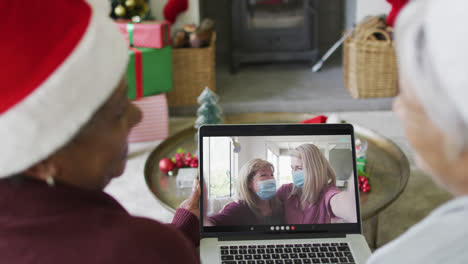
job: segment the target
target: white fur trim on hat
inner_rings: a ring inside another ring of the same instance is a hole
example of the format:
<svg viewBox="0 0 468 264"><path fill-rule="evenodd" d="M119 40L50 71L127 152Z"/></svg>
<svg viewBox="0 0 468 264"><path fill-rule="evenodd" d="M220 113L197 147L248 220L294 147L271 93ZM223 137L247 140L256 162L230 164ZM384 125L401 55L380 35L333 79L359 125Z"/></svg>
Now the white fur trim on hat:
<svg viewBox="0 0 468 264"><path fill-rule="evenodd" d="M468 48L468 29L465 22L468 8L468 0L429 0L427 1L411 1L401 12L396 22L395 37L400 75L408 80L411 85L411 89L421 102L425 111L436 125L456 143L460 143L460 147L468 147L468 105L466 101L468 97Z"/></svg>
<svg viewBox="0 0 468 264"><path fill-rule="evenodd" d="M93 11L88 27L81 40L72 52L47 80L38 88L22 101L0 116L0 178L9 176L21 172L51 155L70 141L110 96L116 89L126 69L128 56L126 43L112 20L100 12Z"/></svg>

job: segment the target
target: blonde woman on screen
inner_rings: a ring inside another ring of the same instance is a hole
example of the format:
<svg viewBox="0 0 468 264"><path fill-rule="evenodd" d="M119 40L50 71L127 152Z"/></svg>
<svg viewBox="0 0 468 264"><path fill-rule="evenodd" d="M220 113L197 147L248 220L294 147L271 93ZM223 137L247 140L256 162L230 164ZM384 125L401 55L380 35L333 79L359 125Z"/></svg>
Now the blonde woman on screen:
<svg viewBox="0 0 468 264"><path fill-rule="evenodd" d="M357 221L354 193L354 184L351 180L347 191L340 191L336 186L336 176L334 171L327 159L321 152L318 147L313 144L304 144L291 151L291 166L293 178L293 183L283 185L278 190L277 195L284 205L286 224L322 224L331 223L331 219L340 218L348 222L355 222Z"/></svg>

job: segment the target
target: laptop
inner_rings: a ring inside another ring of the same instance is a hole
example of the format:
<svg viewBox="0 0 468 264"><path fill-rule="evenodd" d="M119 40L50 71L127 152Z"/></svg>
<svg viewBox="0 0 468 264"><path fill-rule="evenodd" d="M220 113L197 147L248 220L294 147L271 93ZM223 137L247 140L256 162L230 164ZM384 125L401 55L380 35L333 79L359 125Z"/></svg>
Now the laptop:
<svg viewBox="0 0 468 264"><path fill-rule="evenodd" d="M352 263L365 263L371 252L362 233L353 126L349 124L275 124L271 125L204 125L198 129L200 183L207 187L202 189L201 212L206 211L206 217L201 220L201 229L200 254L202 263L247 264ZM294 181L293 172L298 170L297 158L292 158L294 151L311 144L316 147L327 161L334 173L323 186L313 205L300 206L303 197L313 197L305 193L311 181L305 181L304 186ZM276 194L269 190L273 198L266 199L254 198L260 192L255 190L254 184L260 185L262 178L257 178L257 182L250 184L256 177L263 177L269 180L270 188L276 188ZM267 172L257 176L246 176L252 164L259 160L272 164L271 175ZM267 200L271 210L257 210L261 202L264 206ZM249 191L241 188L242 179L247 179ZM271 182L275 182L276 187L272 187Z"/></svg>

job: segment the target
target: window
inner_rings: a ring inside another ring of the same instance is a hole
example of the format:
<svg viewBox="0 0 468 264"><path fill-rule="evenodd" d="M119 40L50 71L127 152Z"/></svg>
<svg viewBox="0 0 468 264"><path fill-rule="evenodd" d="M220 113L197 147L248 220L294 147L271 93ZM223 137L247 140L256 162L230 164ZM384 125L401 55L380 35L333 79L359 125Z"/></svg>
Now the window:
<svg viewBox="0 0 468 264"><path fill-rule="evenodd" d="M279 167L278 171L279 185L280 186L284 184L292 183L292 178L291 161L291 157L288 155L280 155L279 158Z"/></svg>
<svg viewBox="0 0 468 264"><path fill-rule="evenodd" d="M273 166L275 171L274 173L276 177L277 174L278 172L278 165L279 160L278 159L278 155L274 154L270 149L267 149L267 161L274 165Z"/></svg>
<svg viewBox="0 0 468 264"><path fill-rule="evenodd" d="M213 198L230 196L232 192L231 183L231 161L232 157L231 146L231 142L230 138L226 137L211 137L210 140L209 152L210 154L210 165L209 184L209 197Z"/></svg>

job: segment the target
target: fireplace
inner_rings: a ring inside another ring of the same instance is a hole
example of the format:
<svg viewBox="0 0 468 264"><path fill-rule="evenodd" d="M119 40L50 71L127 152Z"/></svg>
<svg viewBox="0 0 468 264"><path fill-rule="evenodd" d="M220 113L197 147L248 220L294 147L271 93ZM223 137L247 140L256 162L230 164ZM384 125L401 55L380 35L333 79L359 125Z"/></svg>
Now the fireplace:
<svg viewBox="0 0 468 264"><path fill-rule="evenodd" d="M231 13L231 72L237 72L241 64L245 63L262 62L289 61L306 61L312 63L318 59L318 0L232 0Z"/></svg>

